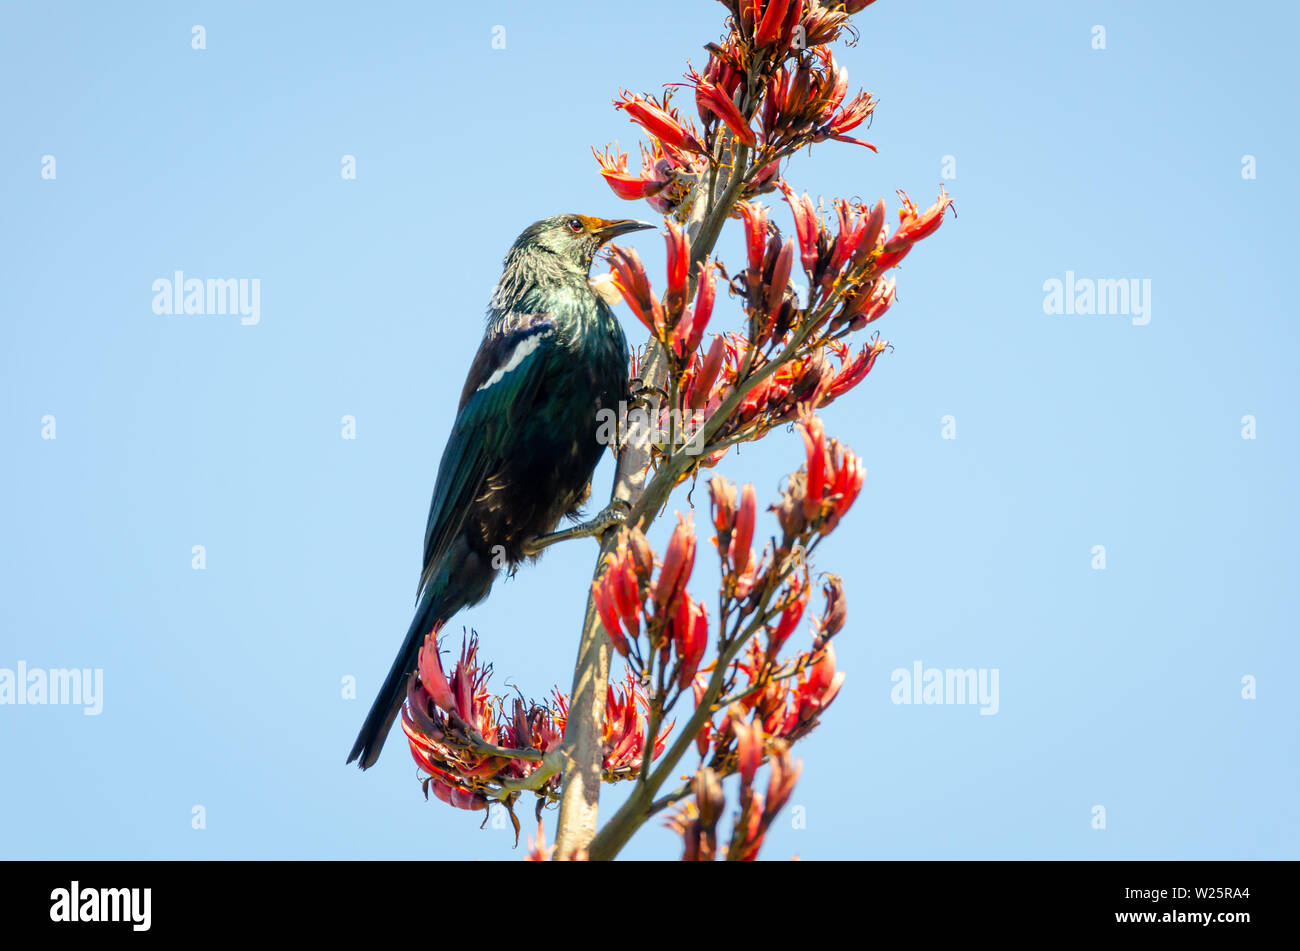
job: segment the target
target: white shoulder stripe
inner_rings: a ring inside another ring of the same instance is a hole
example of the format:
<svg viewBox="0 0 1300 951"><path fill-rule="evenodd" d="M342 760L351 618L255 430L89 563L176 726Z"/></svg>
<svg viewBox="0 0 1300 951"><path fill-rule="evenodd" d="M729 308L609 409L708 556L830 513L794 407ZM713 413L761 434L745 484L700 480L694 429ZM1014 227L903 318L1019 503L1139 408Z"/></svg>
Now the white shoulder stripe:
<svg viewBox="0 0 1300 951"><path fill-rule="evenodd" d="M549 327L520 341L515 347L508 360L491 375L477 390L481 391L490 387L503 379L505 375L518 367L526 357L536 350L544 338L552 332Z"/></svg>

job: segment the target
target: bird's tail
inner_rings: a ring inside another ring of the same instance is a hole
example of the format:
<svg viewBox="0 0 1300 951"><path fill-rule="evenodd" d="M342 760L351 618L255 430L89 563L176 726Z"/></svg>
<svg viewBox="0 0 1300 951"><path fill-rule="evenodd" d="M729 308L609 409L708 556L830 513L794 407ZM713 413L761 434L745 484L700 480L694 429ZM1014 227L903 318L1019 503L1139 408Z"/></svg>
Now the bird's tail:
<svg viewBox="0 0 1300 951"><path fill-rule="evenodd" d="M377 761L386 739L405 699L408 677L415 667L419 651L427 635L440 629L452 612L433 591L426 591L418 605L401 650L396 657L356 739L347 762L358 760L361 769L367 769Z"/></svg>

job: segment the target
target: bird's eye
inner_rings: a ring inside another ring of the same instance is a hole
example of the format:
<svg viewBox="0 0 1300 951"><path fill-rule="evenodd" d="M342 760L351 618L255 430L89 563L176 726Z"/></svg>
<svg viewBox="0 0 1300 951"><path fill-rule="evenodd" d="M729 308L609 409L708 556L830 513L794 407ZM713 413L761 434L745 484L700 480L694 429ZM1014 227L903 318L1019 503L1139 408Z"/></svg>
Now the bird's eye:
<svg viewBox="0 0 1300 951"><path fill-rule="evenodd" d="M580 233L583 229L582 222L577 217L569 219L567 223L570 230L575 233Z"/></svg>

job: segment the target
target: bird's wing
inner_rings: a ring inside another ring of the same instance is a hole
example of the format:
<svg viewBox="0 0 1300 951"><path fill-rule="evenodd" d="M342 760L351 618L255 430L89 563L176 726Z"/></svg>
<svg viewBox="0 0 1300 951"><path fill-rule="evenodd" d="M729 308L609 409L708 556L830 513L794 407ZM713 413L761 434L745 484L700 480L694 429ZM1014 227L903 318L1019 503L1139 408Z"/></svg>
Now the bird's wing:
<svg viewBox="0 0 1300 951"><path fill-rule="evenodd" d="M443 454L429 512L425 540L424 563L417 594L422 594L444 553L459 533L466 513L488 477L507 453L510 429L518 420L520 408L526 411L546 374L545 367L556 352L556 326L549 314L513 315L501 330L486 337L474 359L465 384L455 424Z"/></svg>

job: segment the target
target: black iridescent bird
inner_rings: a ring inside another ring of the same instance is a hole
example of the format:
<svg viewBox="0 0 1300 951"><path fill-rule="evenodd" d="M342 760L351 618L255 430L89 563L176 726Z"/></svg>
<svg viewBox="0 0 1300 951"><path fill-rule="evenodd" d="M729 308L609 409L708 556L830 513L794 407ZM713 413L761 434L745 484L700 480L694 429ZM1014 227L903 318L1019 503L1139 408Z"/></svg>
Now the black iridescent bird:
<svg viewBox="0 0 1300 951"><path fill-rule="evenodd" d="M424 638L461 609L485 599L499 570L511 569L560 538L599 534L618 519L610 510L564 532L554 531L562 517L574 517L590 493L590 479L605 447L597 440L599 411L617 408L628 395L628 347L615 315L589 285L589 271L597 251L611 238L654 225L632 220L607 220L580 215L560 215L534 223L519 236L505 257L502 274L489 304L487 330L466 378L453 430L444 451L430 505L415 615L402 646L347 758L365 769L374 764L399 711Z"/></svg>

